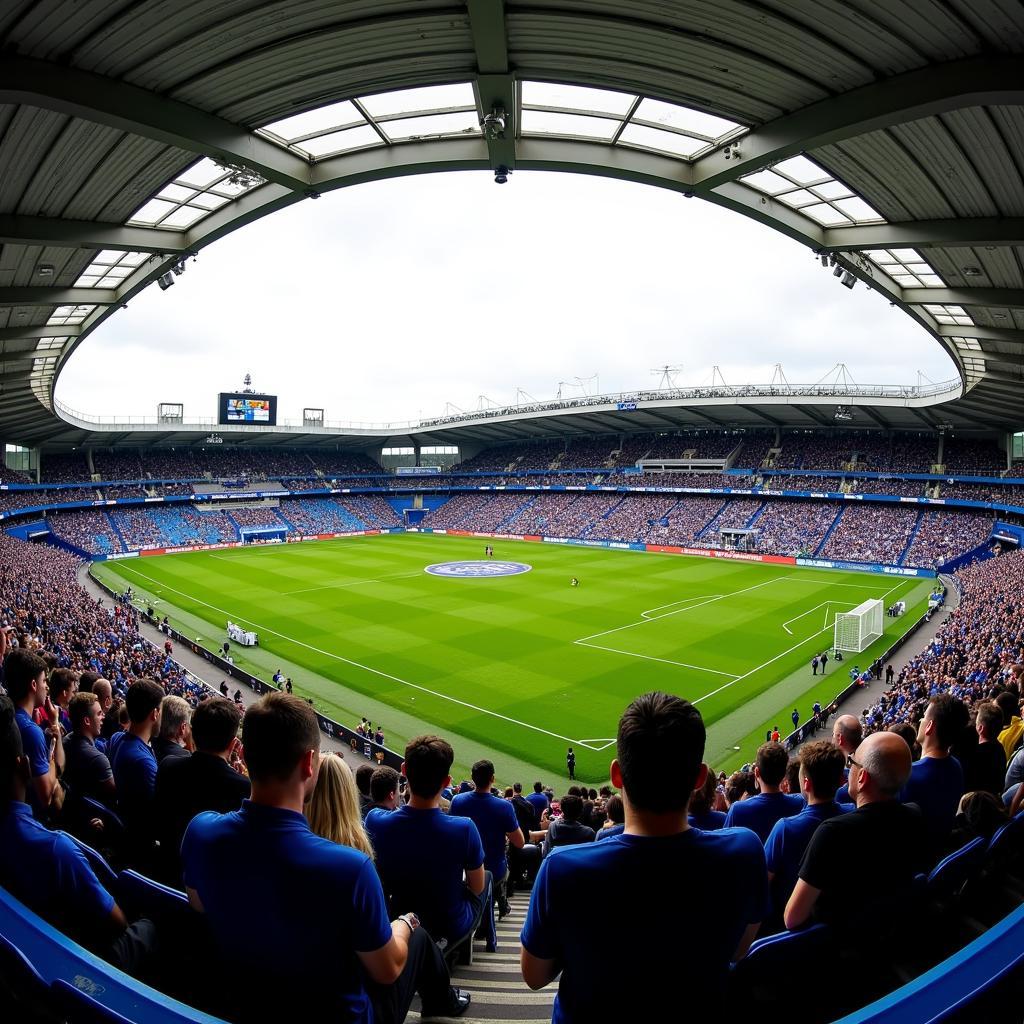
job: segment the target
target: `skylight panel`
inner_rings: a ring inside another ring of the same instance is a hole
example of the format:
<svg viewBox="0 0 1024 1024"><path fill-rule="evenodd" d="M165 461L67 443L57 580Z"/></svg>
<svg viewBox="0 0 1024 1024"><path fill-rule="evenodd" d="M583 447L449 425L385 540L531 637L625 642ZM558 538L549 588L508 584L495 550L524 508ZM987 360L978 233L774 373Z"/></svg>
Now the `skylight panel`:
<svg viewBox="0 0 1024 1024"><path fill-rule="evenodd" d="M148 259L149 254L136 252L123 252L115 250L103 250L94 257L92 263L86 267L75 283L76 288L98 287L105 288L118 286L139 266Z"/></svg>
<svg viewBox="0 0 1024 1024"><path fill-rule="evenodd" d="M311 156L318 159L326 156L374 145L385 145L377 131L370 125L364 122L358 126L303 141L301 144L295 144L297 148Z"/></svg>
<svg viewBox="0 0 1024 1024"><path fill-rule="evenodd" d="M883 217L860 197L853 196L835 201L834 206L850 217L854 222L863 223L869 221L884 221Z"/></svg>
<svg viewBox="0 0 1024 1024"><path fill-rule="evenodd" d="M203 158L179 175L177 182L199 188L204 188L225 175L224 169L208 158Z"/></svg>
<svg viewBox="0 0 1024 1024"><path fill-rule="evenodd" d="M576 111L590 111L613 114L622 117L626 115L636 99L635 95L599 89L550 83L524 81L522 85L522 102L525 107L533 105L564 108Z"/></svg>
<svg viewBox="0 0 1024 1024"><path fill-rule="evenodd" d="M638 121L646 121L668 126L692 134L698 135L709 141L714 141L742 127L735 122L677 105L645 97L633 118Z"/></svg>
<svg viewBox="0 0 1024 1024"><path fill-rule="evenodd" d="M821 199L811 191L804 189L797 189L779 195L778 198L788 205L798 208L802 206L819 203Z"/></svg>
<svg viewBox="0 0 1024 1024"><path fill-rule="evenodd" d="M812 161L803 156L795 156L775 165L774 170L785 175L797 184L806 186L818 182L828 181L833 177Z"/></svg>
<svg viewBox="0 0 1024 1024"><path fill-rule="evenodd" d="M868 250L863 254L892 278L900 287L944 287L945 283L929 264L914 249L899 249L897 250Z"/></svg>
<svg viewBox="0 0 1024 1024"><path fill-rule="evenodd" d="M852 191L839 181L831 180L814 186L813 191L822 198L828 200L846 199L852 196Z"/></svg>
<svg viewBox="0 0 1024 1024"><path fill-rule="evenodd" d="M175 203L154 199L145 203L130 219L130 223L139 223L155 225L175 209Z"/></svg>
<svg viewBox="0 0 1024 1024"><path fill-rule="evenodd" d="M630 123L623 130L620 136L620 142L627 143L685 158L692 158L694 154L705 148L707 144L704 140L693 138L689 136Z"/></svg>
<svg viewBox="0 0 1024 1024"><path fill-rule="evenodd" d="M305 136L320 134L353 124L365 124L364 119L349 99L299 114L291 116L264 126L264 131L269 132L290 143Z"/></svg>
<svg viewBox="0 0 1024 1024"><path fill-rule="evenodd" d="M963 307L957 305L939 304L927 304L923 307L940 323L948 325L973 326L973 319Z"/></svg>
<svg viewBox="0 0 1024 1024"><path fill-rule="evenodd" d="M398 141L421 137L445 135L479 133L478 117L475 108L471 111L445 113L377 122L390 139Z"/></svg>
<svg viewBox="0 0 1024 1024"><path fill-rule="evenodd" d="M472 87L468 82L448 85L432 86L402 90L374 95L360 98L360 103L371 117L376 118L395 114L412 113L454 107L466 107L476 109Z"/></svg>
<svg viewBox="0 0 1024 1024"><path fill-rule="evenodd" d="M775 174L767 169L744 176L739 180L760 191L773 195L790 190L794 187L788 179Z"/></svg>
<svg viewBox="0 0 1024 1024"><path fill-rule="evenodd" d="M176 184L172 183L156 194L158 198L176 202L183 202L192 198L196 192L196 188L189 188Z"/></svg>
<svg viewBox="0 0 1024 1024"><path fill-rule="evenodd" d="M74 325L81 324L88 315L95 309L95 305L78 305L74 306L58 306L47 321L47 326L60 325Z"/></svg>
<svg viewBox="0 0 1024 1024"><path fill-rule="evenodd" d="M852 221L832 205L824 203L801 207L801 212L826 226L850 225Z"/></svg>
<svg viewBox="0 0 1024 1024"><path fill-rule="evenodd" d="M521 129L523 133L577 136L605 141L609 141L621 122L597 117L589 117L578 114L566 114L524 109L521 115Z"/></svg>
<svg viewBox="0 0 1024 1024"><path fill-rule="evenodd" d="M187 227L191 225L201 218L207 215L209 211L199 208L183 204L163 219L161 223L164 226L179 228Z"/></svg>

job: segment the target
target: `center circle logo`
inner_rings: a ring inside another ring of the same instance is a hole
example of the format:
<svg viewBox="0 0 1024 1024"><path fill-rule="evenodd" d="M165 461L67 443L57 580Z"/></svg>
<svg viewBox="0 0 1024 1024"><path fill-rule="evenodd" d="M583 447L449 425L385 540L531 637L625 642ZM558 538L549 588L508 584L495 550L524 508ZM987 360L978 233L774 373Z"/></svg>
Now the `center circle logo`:
<svg viewBox="0 0 1024 1024"><path fill-rule="evenodd" d="M437 576L452 578L490 578L517 575L531 571L532 566L521 562L489 560L485 561L457 561L433 564L426 566L424 572Z"/></svg>

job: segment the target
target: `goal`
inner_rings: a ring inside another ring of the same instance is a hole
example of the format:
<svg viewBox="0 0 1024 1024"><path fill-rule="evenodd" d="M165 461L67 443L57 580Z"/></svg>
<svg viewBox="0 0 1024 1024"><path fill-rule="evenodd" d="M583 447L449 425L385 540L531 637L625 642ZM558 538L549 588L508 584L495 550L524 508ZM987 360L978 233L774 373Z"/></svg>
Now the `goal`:
<svg viewBox="0 0 1024 1024"><path fill-rule="evenodd" d="M879 599L872 599L864 602L849 612L837 613L835 619L835 648L842 651L859 653L880 637L883 631L883 601Z"/></svg>

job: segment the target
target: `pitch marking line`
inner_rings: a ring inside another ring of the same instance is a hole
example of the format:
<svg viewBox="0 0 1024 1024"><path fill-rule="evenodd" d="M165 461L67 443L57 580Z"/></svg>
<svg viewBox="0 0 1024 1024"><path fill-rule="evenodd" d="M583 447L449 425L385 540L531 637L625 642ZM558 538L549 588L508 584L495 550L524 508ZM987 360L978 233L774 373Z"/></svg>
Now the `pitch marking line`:
<svg viewBox="0 0 1024 1024"><path fill-rule="evenodd" d="M836 605L846 608L851 608L855 606L841 602L827 601L821 603L793 618L783 623L782 627L785 632L792 636L794 632L788 628L791 623L798 621L823 607L826 608L826 619L823 628L827 628L828 624L827 620L828 614L828 610L831 606Z"/></svg>
<svg viewBox="0 0 1024 1024"><path fill-rule="evenodd" d="M609 739L605 738L594 738L590 739L576 741L580 744L587 745L593 750L598 752L604 750L613 745L618 741L614 738ZM599 746L594 746L594 744L602 744Z"/></svg>
<svg viewBox="0 0 1024 1024"><path fill-rule="evenodd" d="M127 564L118 566L147 580L154 585L182 596L241 623L247 623L260 631L277 637L311 651L378 676L478 712L558 739L572 745L582 746L592 750L604 750L604 747L596 748L586 741L574 739L461 700L383 671L311 645L248 619L199 599L188 593L172 587Z"/></svg>
<svg viewBox="0 0 1024 1024"><path fill-rule="evenodd" d="M672 602L644 611L640 613L641 617L645 619L658 618L654 613L666 608L674 608L680 605L686 605L695 602L721 598L730 595L700 595L702 596L693 597L674 602ZM681 611L687 609L677 608Z"/></svg>
<svg viewBox="0 0 1024 1024"><path fill-rule="evenodd" d="M770 659L762 664L757 666L746 673L721 686L717 689L691 702L695 705L727 689L736 683L752 675L783 657L798 649L819 634L830 629L827 625L820 630L803 639L793 646ZM881 599L883 600L895 591L910 581L902 580L884 594Z"/></svg>
<svg viewBox="0 0 1024 1024"><path fill-rule="evenodd" d="M590 643L583 640L576 640L574 644L621 655L687 668L702 672L724 676L731 679L737 678L736 674L721 671L669 659L646 655Z"/></svg>

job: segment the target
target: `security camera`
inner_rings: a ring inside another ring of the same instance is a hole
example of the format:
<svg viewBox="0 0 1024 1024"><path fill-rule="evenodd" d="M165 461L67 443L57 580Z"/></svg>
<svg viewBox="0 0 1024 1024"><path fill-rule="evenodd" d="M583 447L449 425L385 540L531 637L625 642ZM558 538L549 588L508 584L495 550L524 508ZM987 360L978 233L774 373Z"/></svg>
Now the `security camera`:
<svg viewBox="0 0 1024 1024"><path fill-rule="evenodd" d="M496 107L483 118L481 125L484 135L487 140L496 140L504 137L507 121L504 109L500 107Z"/></svg>
<svg viewBox="0 0 1024 1024"><path fill-rule="evenodd" d="M499 165L495 170L494 182L498 184L503 184L507 183L510 174L512 173L506 165Z"/></svg>

